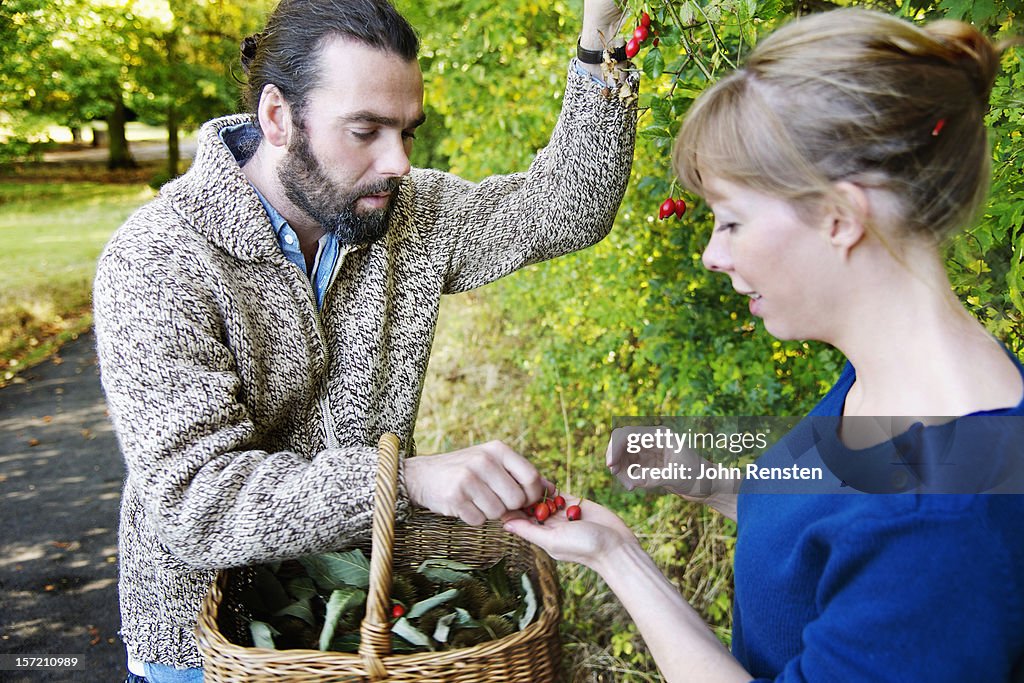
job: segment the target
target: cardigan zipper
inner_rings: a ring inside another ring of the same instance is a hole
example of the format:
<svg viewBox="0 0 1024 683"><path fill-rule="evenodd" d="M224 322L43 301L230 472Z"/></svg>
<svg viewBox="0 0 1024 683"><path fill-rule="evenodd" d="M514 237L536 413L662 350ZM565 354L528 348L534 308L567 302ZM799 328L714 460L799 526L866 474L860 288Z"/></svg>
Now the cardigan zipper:
<svg viewBox="0 0 1024 683"><path fill-rule="evenodd" d="M321 377L318 403L325 430L325 447L329 449L339 447L335 432L333 417L328 400L328 387L327 380L330 361L330 352L327 342L327 337L320 312L318 307L314 288L308 277L302 277L309 297L307 301L311 303L316 330L324 351L324 370Z"/></svg>
<svg viewBox="0 0 1024 683"><path fill-rule="evenodd" d="M328 375L326 366L325 371L322 376L319 403L326 434L325 443L325 448L339 448L340 444L337 439L334 418L328 400ZM304 279L313 309L317 331L324 348L325 360L325 366L330 365L330 352L328 347L326 331L324 327L321 312L317 304L315 291L311 282L308 277ZM352 248L351 246L341 247L326 289L324 300L326 304L326 296L332 287L340 270L343 259Z"/></svg>

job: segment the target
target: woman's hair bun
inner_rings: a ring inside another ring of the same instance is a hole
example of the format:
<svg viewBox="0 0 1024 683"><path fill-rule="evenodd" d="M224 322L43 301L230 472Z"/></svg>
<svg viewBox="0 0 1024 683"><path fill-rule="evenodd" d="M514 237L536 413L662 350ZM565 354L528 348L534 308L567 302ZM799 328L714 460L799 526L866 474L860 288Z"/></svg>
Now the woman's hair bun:
<svg viewBox="0 0 1024 683"><path fill-rule="evenodd" d="M965 71L975 85L976 93L986 105L1000 66L1000 55L1004 46L997 46L987 37L971 25L963 22L950 20L937 20L924 25L924 30L944 46L949 53L942 56Z"/></svg>
<svg viewBox="0 0 1024 683"><path fill-rule="evenodd" d="M247 74L251 64L256 56L259 43L262 37L262 33L257 33L246 37L242 40L240 49L242 66Z"/></svg>

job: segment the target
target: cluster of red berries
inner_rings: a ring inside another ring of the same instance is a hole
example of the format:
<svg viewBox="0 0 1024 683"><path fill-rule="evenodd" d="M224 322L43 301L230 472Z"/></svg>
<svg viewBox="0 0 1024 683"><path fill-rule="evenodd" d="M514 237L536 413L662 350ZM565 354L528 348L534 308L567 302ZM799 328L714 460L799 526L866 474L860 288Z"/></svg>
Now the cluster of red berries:
<svg viewBox="0 0 1024 683"><path fill-rule="evenodd" d="M394 603L391 609L391 617L397 619L403 617L406 613L406 608L402 604L398 603Z"/></svg>
<svg viewBox="0 0 1024 683"><path fill-rule="evenodd" d="M581 509L579 505L570 505L566 508L566 502L563 496L557 494L550 498L545 491L544 499L538 503L527 506L524 510L525 514L530 517L535 518L538 522L542 523L558 511L564 509L568 521L577 521L581 519Z"/></svg>
<svg viewBox="0 0 1024 683"><path fill-rule="evenodd" d="M682 218L687 208L685 201L681 198L674 199L670 196L659 206L659 219L663 220L673 215Z"/></svg>
<svg viewBox="0 0 1024 683"><path fill-rule="evenodd" d="M634 57L639 51L641 46L648 38L651 34L651 17L646 11L642 13L640 23L634 31L632 36L627 42L625 46L625 53L628 58ZM658 46L658 39L656 36L653 41L653 46Z"/></svg>

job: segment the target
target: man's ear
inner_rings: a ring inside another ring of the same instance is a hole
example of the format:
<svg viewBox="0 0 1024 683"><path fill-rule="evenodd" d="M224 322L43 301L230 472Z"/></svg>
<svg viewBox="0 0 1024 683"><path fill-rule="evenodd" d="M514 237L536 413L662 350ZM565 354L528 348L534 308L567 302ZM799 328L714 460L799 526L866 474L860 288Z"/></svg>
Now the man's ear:
<svg viewBox="0 0 1024 683"><path fill-rule="evenodd" d="M841 258L846 259L850 253L865 237L871 217L871 203L867 193L861 186L843 180L834 185L835 194L826 213L828 223L826 227L829 242L841 252Z"/></svg>
<svg viewBox="0 0 1024 683"><path fill-rule="evenodd" d="M287 146L291 131L292 122L290 106L277 86L272 84L266 84L263 89L260 98L257 112L261 130L264 138L269 144L279 147Z"/></svg>

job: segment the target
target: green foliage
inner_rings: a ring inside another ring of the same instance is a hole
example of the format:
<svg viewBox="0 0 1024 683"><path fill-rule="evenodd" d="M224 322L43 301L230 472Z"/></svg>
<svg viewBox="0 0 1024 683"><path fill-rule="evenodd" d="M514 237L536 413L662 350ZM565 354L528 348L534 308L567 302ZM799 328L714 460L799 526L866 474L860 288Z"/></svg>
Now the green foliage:
<svg viewBox="0 0 1024 683"><path fill-rule="evenodd" d="M520 0L498 3L481 0L443 0L424 3L400 0L395 4L418 30L421 38L421 67L424 73L429 126L438 126L444 133L433 145L430 153L447 162L448 169L470 179L479 179L495 173L505 173L524 169L537 149L545 144L560 107L564 84L563 74L573 53L583 3L579 2ZM419 139L417 147L427 141Z"/></svg>
<svg viewBox="0 0 1024 683"><path fill-rule="evenodd" d="M243 2L236 0L134 0L128 2L77 0L8 0L0 5L0 36L6 36L0 47L0 111L14 123L24 123L28 116L45 117L50 122L76 127L96 119L110 119L112 136L117 131L113 121L123 106L148 123L167 125L171 134L176 136L178 127L192 127L213 116L233 112L237 107L237 87L233 71L238 65L238 48L242 37L257 30L271 1Z"/></svg>

